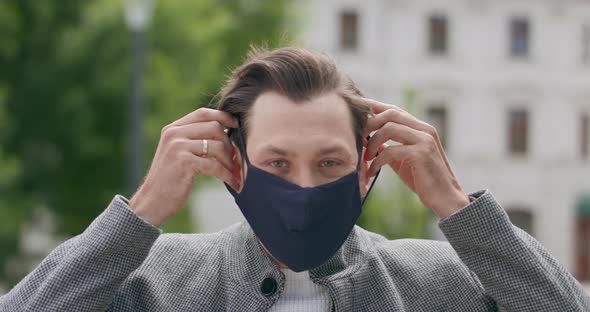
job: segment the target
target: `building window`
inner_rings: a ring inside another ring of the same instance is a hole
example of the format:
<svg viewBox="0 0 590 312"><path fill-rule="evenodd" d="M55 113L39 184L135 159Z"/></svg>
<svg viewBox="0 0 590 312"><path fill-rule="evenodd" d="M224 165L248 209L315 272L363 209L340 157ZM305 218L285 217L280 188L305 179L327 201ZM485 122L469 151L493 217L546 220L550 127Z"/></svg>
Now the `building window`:
<svg viewBox="0 0 590 312"><path fill-rule="evenodd" d="M356 50L358 45L358 13L351 11L345 11L340 14L340 46L342 50Z"/></svg>
<svg viewBox="0 0 590 312"><path fill-rule="evenodd" d="M429 18L429 50L430 54L447 54L448 38L448 26L447 17L442 15L434 15Z"/></svg>
<svg viewBox="0 0 590 312"><path fill-rule="evenodd" d="M590 115L589 113L582 113L580 117L580 155L582 159L588 159L590 152Z"/></svg>
<svg viewBox="0 0 590 312"><path fill-rule="evenodd" d="M518 227L526 232L533 237L533 224L534 220L533 215L528 209L518 208L511 208L506 210L507 213L512 224Z"/></svg>
<svg viewBox="0 0 590 312"><path fill-rule="evenodd" d="M439 137L444 148L446 148L448 142L447 115L447 111L445 107L439 106L435 106L428 108L426 113L428 122L434 127L435 127L439 135Z"/></svg>
<svg viewBox="0 0 590 312"><path fill-rule="evenodd" d="M528 112L523 109L514 109L509 112L508 120L509 150L512 155L522 155L526 154L527 150L528 126Z"/></svg>
<svg viewBox="0 0 590 312"><path fill-rule="evenodd" d="M582 30L582 62L585 64L590 64L590 25L583 25Z"/></svg>
<svg viewBox="0 0 590 312"><path fill-rule="evenodd" d="M516 17L511 19L510 24L510 55L513 57L526 57L529 55L530 35L530 27L529 22L526 18L522 17Z"/></svg>

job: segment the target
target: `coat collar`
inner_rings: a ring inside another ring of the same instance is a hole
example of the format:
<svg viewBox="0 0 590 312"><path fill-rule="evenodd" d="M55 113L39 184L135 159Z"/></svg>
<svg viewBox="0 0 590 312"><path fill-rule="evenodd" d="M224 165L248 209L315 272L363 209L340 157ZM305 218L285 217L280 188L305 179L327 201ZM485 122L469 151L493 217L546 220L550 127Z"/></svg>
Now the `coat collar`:
<svg viewBox="0 0 590 312"><path fill-rule="evenodd" d="M285 276L279 268L265 252L247 221L241 221L223 232L225 237L221 243L223 272L228 282L235 286L229 288L239 291L239 296L234 290L227 294L230 305L229 310L260 310L269 309L279 297L285 282ZM349 311L354 305L354 290L362 281L354 281L353 275L368 261L374 251L372 240L365 230L355 225L342 245L333 256L319 266L309 271L310 278L316 283L326 286L329 291L333 306L333 311ZM269 296L265 296L260 292L263 281L268 278L274 279L279 290Z"/></svg>

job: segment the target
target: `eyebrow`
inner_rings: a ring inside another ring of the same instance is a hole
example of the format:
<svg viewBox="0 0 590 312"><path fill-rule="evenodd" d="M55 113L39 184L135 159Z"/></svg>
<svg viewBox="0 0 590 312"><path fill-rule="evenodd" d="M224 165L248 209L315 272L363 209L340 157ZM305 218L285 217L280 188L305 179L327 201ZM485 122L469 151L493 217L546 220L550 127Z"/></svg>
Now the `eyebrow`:
<svg viewBox="0 0 590 312"><path fill-rule="evenodd" d="M334 146L330 146L322 148L319 153L321 155L323 155L335 153L344 153L348 154L348 152L343 146L339 145L332 145Z"/></svg>
<svg viewBox="0 0 590 312"><path fill-rule="evenodd" d="M321 148L318 154L320 155L324 155L336 153L342 153L349 154L347 150L341 145L334 145L330 146ZM272 145L267 146L262 149L266 152L270 152L270 153L282 156L289 156L290 153L286 150L277 147Z"/></svg>
<svg viewBox="0 0 590 312"><path fill-rule="evenodd" d="M287 151L271 145L267 145L263 150L268 152L282 156L288 156L289 154L289 152Z"/></svg>

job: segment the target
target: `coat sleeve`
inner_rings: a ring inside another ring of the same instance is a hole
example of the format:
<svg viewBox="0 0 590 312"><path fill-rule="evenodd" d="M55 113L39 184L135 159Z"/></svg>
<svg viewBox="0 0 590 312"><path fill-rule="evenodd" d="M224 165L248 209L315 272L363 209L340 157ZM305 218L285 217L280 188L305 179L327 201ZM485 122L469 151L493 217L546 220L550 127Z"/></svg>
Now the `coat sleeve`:
<svg viewBox="0 0 590 312"><path fill-rule="evenodd" d="M487 294L494 299L499 306L508 311L590 311L590 296L573 276L534 238L511 223L505 211L488 190L483 190L470 194L472 202L463 209L439 222L439 227L464 264L470 269Z"/></svg>
<svg viewBox="0 0 590 312"><path fill-rule="evenodd" d="M53 250L39 265L8 292L0 298L0 311L22 312L27 311L105 311L113 299L118 288L127 277L142 264L162 230L142 220L128 207L126 198L116 194L108 207L89 226L84 232L64 242Z"/></svg>

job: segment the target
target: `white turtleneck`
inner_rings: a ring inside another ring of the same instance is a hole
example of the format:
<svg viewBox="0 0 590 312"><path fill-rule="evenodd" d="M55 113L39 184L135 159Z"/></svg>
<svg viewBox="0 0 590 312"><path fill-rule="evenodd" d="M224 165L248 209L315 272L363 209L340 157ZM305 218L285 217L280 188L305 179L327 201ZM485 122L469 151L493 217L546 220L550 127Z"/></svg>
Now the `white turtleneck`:
<svg viewBox="0 0 590 312"><path fill-rule="evenodd" d="M331 307L331 302L328 290L325 286L313 283L309 275L309 271L295 272L288 269L280 269L285 275L286 279L283 291L279 299L273 305L269 311L274 312L284 312L288 311L293 312L324 311L330 311Z"/></svg>

